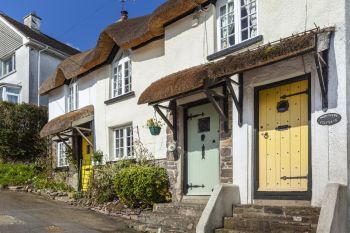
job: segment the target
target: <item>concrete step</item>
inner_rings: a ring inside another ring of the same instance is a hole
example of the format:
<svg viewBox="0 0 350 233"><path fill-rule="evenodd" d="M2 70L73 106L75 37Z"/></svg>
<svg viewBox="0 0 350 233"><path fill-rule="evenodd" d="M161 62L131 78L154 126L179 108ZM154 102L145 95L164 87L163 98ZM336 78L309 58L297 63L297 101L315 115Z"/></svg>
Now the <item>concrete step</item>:
<svg viewBox="0 0 350 233"><path fill-rule="evenodd" d="M283 221L271 219L257 218L241 218L234 217L230 218L225 218L224 225L224 229L228 229L233 230L247 232L263 232L261 233L281 232L286 233L284 232L305 233L311 233L316 232L317 225L315 224L299 222Z"/></svg>
<svg viewBox="0 0 350 233"><path fill-rule="evenodd" d="M233 209L233 214L252 217L253 216L274 216L279 217L277 216L288 217L308 217L312 218L316 217L318 218L320 212L320 208L309 207L291 206L269 206L249 205L244 205L240 206L234 206Z"/></svg>
<svg viewBox="0 0 350 233"><path fill-rule="evenodd" d="M319 216L294 216L279 215L267 214L257 214L259 215L252 213L245 213L243 214L233 214L233 218L241 218L250 219L252 218L259 219L271 220L286 221L299 223L298 222L304 223L317 224ZM230 221L233 219L229 217L224 220L225 221Z"/></svg>

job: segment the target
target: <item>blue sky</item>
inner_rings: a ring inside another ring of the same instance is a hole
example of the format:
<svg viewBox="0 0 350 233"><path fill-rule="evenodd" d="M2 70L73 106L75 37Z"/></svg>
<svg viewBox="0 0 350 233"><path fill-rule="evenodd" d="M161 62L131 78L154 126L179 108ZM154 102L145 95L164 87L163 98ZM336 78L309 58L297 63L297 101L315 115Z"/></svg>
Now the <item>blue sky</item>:
<svg viewBox="0 0 350 233"><path fill-rule="evenodd" d="M106 27L120 18L121 4L120 0L0 0L0 10L17 20L22 22L25 15L34 11L43 19L42 24L42 31L47 34L63 42L71 45L83 51L94 47L100 32ZM166 0L127 0L126 7L129 12L129 17L135 17L151 13L154 9Z"/></svg>

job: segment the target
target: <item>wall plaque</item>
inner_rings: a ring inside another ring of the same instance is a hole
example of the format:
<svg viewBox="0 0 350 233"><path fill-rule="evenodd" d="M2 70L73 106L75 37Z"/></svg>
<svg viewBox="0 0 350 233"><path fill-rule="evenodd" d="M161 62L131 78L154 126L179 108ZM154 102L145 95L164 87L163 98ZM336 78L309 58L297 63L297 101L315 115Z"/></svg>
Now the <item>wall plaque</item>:
<svg viewBox="0 0 350 233"><path fill-rule="evenodd" d="M328 126L336 124L340 122L342 117L340 117L342 116L336 113L327 113L329 114L325 114L321 116L317 119L318 124L321 125L328 125Z"/></svg>

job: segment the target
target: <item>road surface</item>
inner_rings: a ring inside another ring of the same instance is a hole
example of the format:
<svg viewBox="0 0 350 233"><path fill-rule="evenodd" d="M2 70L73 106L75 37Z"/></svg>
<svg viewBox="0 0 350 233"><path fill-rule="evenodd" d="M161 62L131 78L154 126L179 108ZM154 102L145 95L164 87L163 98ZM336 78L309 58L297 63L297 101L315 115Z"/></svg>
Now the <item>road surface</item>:
<svg viewBox="0 0 350 233"><path fill-rule="evenodd" d="M47 200L39 196L31 194L7 191L0 191L0 233L135 233L135 231L128 229L127 224L121 219L114 217L107 216L90 211L65 204L65 203Z"/></svg>

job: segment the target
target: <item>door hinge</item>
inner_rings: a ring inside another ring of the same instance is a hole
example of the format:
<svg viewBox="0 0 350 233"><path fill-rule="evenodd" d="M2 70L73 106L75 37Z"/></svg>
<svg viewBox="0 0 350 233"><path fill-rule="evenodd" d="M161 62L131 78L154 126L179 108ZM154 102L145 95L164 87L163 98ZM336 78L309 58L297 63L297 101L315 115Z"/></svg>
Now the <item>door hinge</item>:
<svg viewBox="0 0 350 233"><path fill-rule="evenodd" d="M308 176L300 176L290 177L284 176L279 179L284 180L300 179L308 179Z"/></svg>
<svg viewBox="0 0 350 233"><path fill-rule="evenodd" d="M192 182L191 184L187 184L186 187L187 189L191 189L192 190L194 188L203 188L206 186L204 184L200 185L192 185Z"/></svg>
<svg viewBox="0 0 350 233"><path fill-rule="evenodd" d="M308 94L308 89L307 89L304 91L292 94L287 95L283 95L279 98L283 99L287 99L286 98L298 95L304 94Z"/></svg>
<svg viewBox="0 0 350 233"><path fill-rule="evenodd" d="M191 114L187 116L187 121L188 119L192 120L192 119L200 116L204 116L204 112L203 112L199 114L195 114L193 115Z"/></svg>

